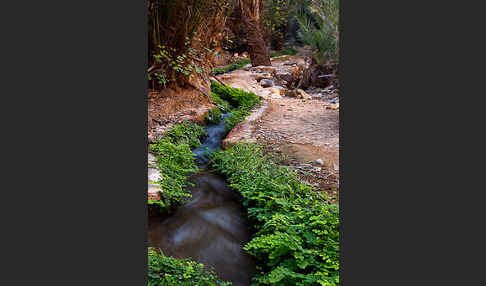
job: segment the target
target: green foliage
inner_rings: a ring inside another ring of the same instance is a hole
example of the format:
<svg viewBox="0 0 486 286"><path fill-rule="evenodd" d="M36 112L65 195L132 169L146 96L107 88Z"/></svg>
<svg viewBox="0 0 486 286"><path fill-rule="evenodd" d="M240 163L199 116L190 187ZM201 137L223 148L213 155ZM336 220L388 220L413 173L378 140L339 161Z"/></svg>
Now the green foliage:
<svg viewBox="0 0 486 286"><path fill-rule="evenodd" d="M224 86L218 82L212 81L211 84L211 92L215 93L218 96L222 99L228 101L232 107L237 108L251 108L260 102L260 98L256 94L243 91L242 89L234 88L228 86Z"/></svg>
<svg viewBox="0 0 486 286"><path fill-rule="evenodd" d="M154 76L159 84L164 86L171 81L175 81L177 76L185 76L190 80L196 73L202 75L204 69L201 65L197 51L191 47L186 47L183 52L178 51L175 49L159 45L155 54L153 55L155 62L162 66L158 70L154 72ZM188 37L184 45L189 46L191 42ZM169 78L168 74L172 74L172 78Z"/></svg>
<svg viewBox="0 0 486 286"><path fill-rule="evenodd" d="M258 273L254 278L254 285L339 285L339 213L337 205L327 204L323 194L312 191L311 187L300 183L297 178L296 173L288 168L279 166L264 155L261 146L254 144L236 144L230 149L213 153L212 158L212 165L221 173L227 176L230 186L242 194L244 206L248 209L248 215L253 227L253 239L243 248L257 260Z"/></svg>
<svg viewBox="0 0 486 286"><path fill-rule="evenodd" d="M327 60L337 61L338 54L339 34L338 26L339 22L339 0L306 0L310 3L307 9L303 9L300 14L296 17L300 28L299 32L299 36L304 43L311 46L314 51L313 58L318 64L322 64Z"/></svg>
<svg viewBox="0 0 486 286"><path fill-rule="evenodd" d="M241 68L251 63L251 60L249 59L241 59L237 61L236 62L222 68L217 68L213 69L212 74L215 75L221 74L236 70Z"/></svg>
<svg viewBox="0 0 486 286"><path fill-rule="evenodd" d="M293 56L299 53L298 51L292 48L287 48L284 50L279 52L275 52L270 55L271 58L287 55L291 55Z"/></svg>
<svg viewBox="0 0 486 286"><path fill-rule="evenodd" d="M273 49L281 49L283 44L285 40L285 36L287 24L289 19L290 11L290 0L263 0L264 6L264 16L265 38L269 39Z"/></svg>
<svg viewBox="0 0 486 286"><path fill-rule="evenodd" d="M155 183L159 184L162 190L161 195L161 200L148 200L150 212L155 212L166 213L174 207L181 204L186 199L192 196L186 189L186 179L189 174L198 170L191 149L198 147L201 143L199 138L205 135L204 129L199 125L188 122L176 125L161 139L150 146L156 157L156 168L161 171L161 179Z"/></svg>
<svg viewBox="0 0 486 286"><path fill-rule="evenodd" d="M220 100L228 102L233 108L231 111L231 116L225 118L226 128L227 131L231 130L237 124L245 119L245 117L249 115L252 108L259 104L261 98L255 94L246 92L240 89L234 88L228 86L224 86L218 83L213 81L211 84L211 92Z"/></svg>
<svg viewBox="0 0 486 286"><path fill-rule="evenodd" d="M222 114L221 110L217 107L210 110L211 111L206 114L206 122L209 124L218 124L222 116Z"/></svg>
<svg viewBox="0 0 486 286"><path fill-rule="evenodd" d="M212 92L211 93L211 98L213 102L223 113L227 113L231 111L232 109L231 105L226 101L220 98L216 93Z"/></svg>
<svg viewBox="0 0 486 286"><path fill-rule="evenodd" d="M222 281L213 271L207 271L203 269L204 265L188 259L179 260L172 257L165 256L161 250L159 250L160 254L156 252L153 248L148 248L148 286L214 286L218 285L223 286L231 285L231 283Z"/></svg>
<svg viewBox="0 0 486 286"><path fill-rule="evenodd" d="M166 139L163 139L152 145L152 151L156 152L156 164L157 169L161 170L161 177L159 181L155 182L160 185L162 190L161 195L161 200L149 200L148 203L152 212L157 211L162 213L166 213L174 207L181 204L186 199L191 197L191 194L185 189L186 185L186 179L189 173L197 171L198 169L194 162L193 154L188 144L184 144L176 145L170 142Z"/></svg>
<svg viewBox="0 0 486 286"><path fill-rule="evenodd" d="M188 144L190 148L195 148L201 145L200 138L207 135L202 127L194 123L190 122L186 122L174 125L172 129L166 134L163 140L167 140L172 143L176 145L184 144Z"/></svg>

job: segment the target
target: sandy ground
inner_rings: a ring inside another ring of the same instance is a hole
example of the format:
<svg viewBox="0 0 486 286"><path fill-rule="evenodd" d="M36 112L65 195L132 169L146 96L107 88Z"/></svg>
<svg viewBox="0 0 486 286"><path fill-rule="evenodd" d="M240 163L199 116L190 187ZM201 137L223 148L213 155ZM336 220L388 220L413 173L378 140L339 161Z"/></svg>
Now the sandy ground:
<svg viewBox="0 0 486 286"><path fill-rule="evenodd" d="M258 141L265 146L269 154L274 155L281 163L294 169L300 174L303 181L313 186L318 190L327 192L335 202L338 198L339 180L339 111L331 109L329 103L319 99L304 100L298 98L281 96L274 87L268 88L262 88L255 78L257 77L256 73L247 68L217 77L229 86L257 93L265 99L266 109L262 116L249 122L244 123L245 127L240 129L248 129L241 132L250 134L251 140L246 141ZM296 57L285 57L272 60L272 65L278 69L290 62L301 62L302 58Z"/></svg>

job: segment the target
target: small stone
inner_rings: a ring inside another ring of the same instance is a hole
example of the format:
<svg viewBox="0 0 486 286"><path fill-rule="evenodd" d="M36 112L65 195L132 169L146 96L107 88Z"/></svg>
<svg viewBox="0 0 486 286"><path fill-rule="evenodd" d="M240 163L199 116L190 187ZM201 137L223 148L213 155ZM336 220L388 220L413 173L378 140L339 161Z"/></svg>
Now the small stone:
<svg viewBox="0 0 486 286"><path fill-rule="evenodd" d="M271 80L267 79L263 79L260 81L260 85L265 88L272 87L274 84L275 83Z"/></svg>
<svg viewBox="0 0 486 286"><path fill-rule="evenodd" d="M324 165L324 161L322 159L318 159L313 163L323 166Z"/></svg>

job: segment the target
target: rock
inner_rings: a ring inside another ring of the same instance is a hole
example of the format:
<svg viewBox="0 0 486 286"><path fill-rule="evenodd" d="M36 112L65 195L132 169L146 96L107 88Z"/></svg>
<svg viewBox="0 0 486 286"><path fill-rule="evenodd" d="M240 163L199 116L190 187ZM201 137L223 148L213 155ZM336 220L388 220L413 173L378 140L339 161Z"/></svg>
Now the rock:
<svg viewBox="0 0 486 286"><path fill-rule="evenodd" d="M314 161L314 163L319 165L324 166L324 161L321 159L316 159L318 160Z"/></svg>
<svg viewBox="0 0 486 286"><path fill-rule="evenodd" d="M273 75L275 75L276 68L272 66L256 66L256 67L249 68L251 72L262 73L269 73Z"/></svg>
<svg viewBox="0 0 486 286"><path fill-rule="evenodd" d="M332 94L328 94L328 99L333 99L339 96L338 95L337 93L330 93Z"/></svg>
<svg viewBox="0 0 486 286"><path fill-rule="evenodd" d="M326 107L328 109L334 110L338 110L339 108L339 103L336 103L332 104Z"/></svg>
<svg viewBox="0 0 486 286"><path fill-rule="evenodd" d="M273 78L273 76L269 73L264 73L262 74L257 74L253 76L257 82L259 82L263 79L267 79L272 80Z"/></svg>
<svg viewBox="0 0 486 286"><path fill-rule="evenodd" d="M244 51L246 52L243 52L241 56L245 58L248 58L248 52Z"/></svg>
<svg viewBox="0 0 486 286"><path fill-rule="evenodd" d="M275 86L272 88L279 91L278 92L280 95L284 95L286 90L284 90L286 89L280 86Z"/></svg>
<svg viewBox="0 0 486 286"><path fill-rule="evenodd" d="M289 83L293 81L294 77L292 73L287 71L278 71L275 76L280 80L284 81L288 83Z"/></svg>
<svg viewBox="0 0 486 286"><path fill-rule="evenodd" d="M267 79L263 79L260 81L260 85L265 88L272 87L274 84L275 83L271 80Z"/></svg>
<svg viewBox="0 0 486 286"><path fill-rule="evenodd" d="M282 65L297 65L297 62L286 62Z"/></svg>
<svg viewBox="0 0 486 286"><path fill-rule="evenodd" d="M301 89L297 89L297 93L301 95L301 97L305 100L309 100L313 98L303 90Z"/></svg>
<svg viewBox="0 0 486 286"><path fill-rule="evenodd" d="M238 53L233 53L235 54L232 56L237 57L240 55Z"/></svg>
<svg viewBox="0 0 486 286"><path fill-rule="evenodd" d="M159 189L150 189L150 187L149 186L148 195L148 199L151 200L161 200L160 191Z"/></svg>
<svg viewBox="0 0 486 286"><path fill-rule="evenodd" d="M285 92L285 96L290 97L299 97L299 95L296 90L288 90L286 91Z"/></svg>

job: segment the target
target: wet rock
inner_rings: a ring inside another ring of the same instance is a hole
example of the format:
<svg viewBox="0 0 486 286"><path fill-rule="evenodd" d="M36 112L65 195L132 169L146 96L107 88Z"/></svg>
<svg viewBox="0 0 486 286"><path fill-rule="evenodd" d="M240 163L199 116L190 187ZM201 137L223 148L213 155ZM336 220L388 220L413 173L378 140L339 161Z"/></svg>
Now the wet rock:
<svg viewBox="0 0 486 286"><path fill-rule="evenodd" d="M260 85L265 88L272 87L274 84L273 80L267 79L263 79L260 81Z"/></svg>

